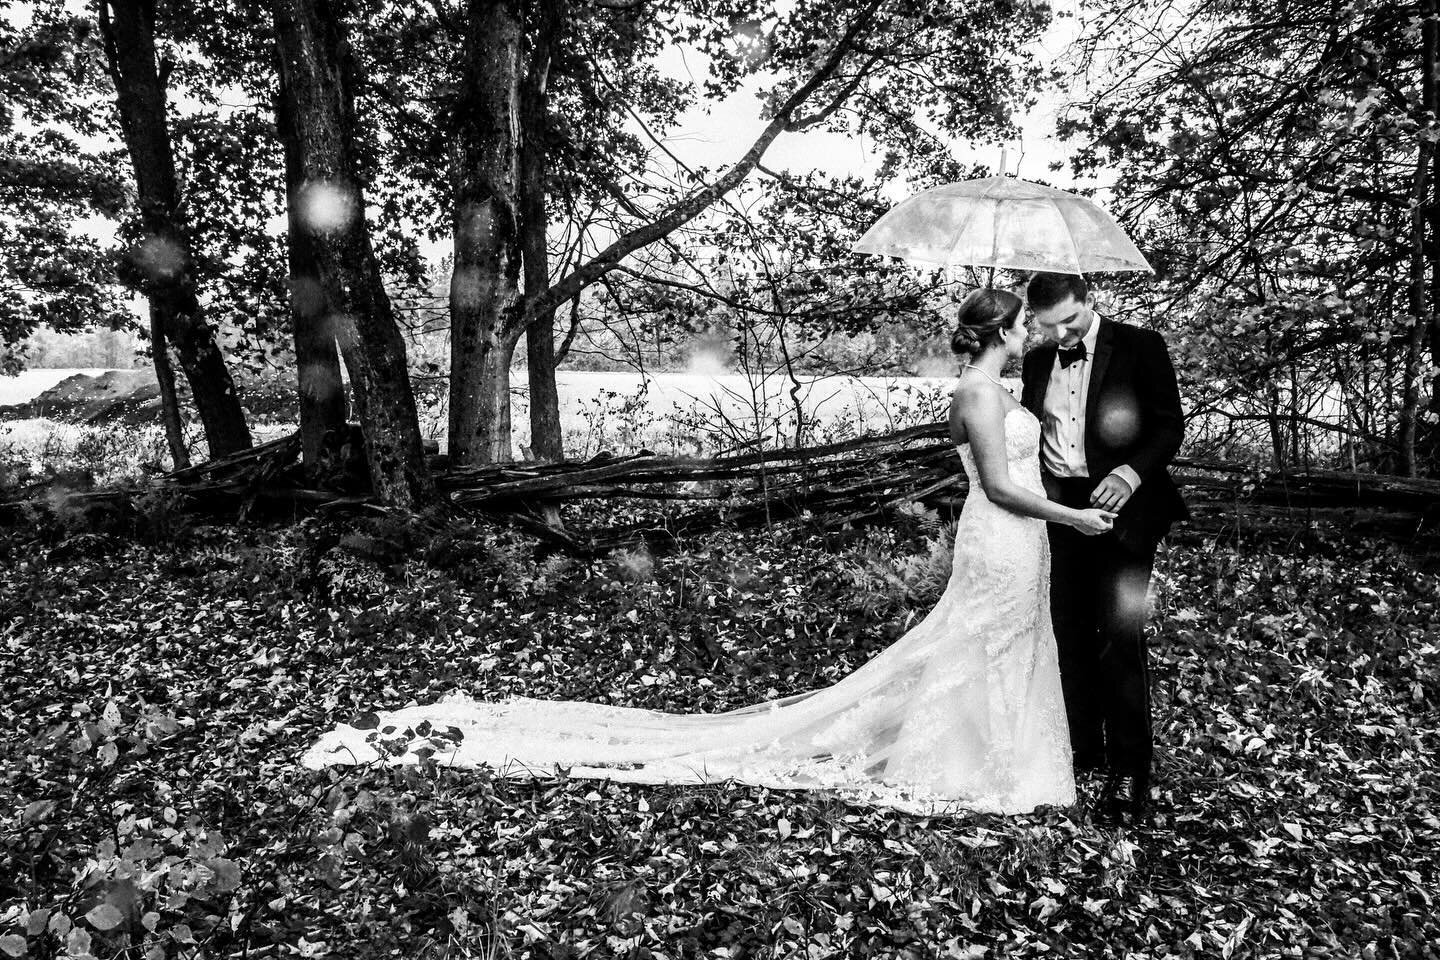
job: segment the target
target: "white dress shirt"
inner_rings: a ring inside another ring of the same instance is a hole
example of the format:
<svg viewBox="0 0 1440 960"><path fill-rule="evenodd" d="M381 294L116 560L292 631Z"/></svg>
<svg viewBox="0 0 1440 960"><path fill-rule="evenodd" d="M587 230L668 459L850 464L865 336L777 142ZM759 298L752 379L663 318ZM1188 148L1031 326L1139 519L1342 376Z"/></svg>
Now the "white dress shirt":
<svg viewBox="0 0 1440 960"><path fill-rule="evenodd" d="M1086 349L1086 356L1063 368L1058 352L1053 362L1044 403L1041 454L1044 467L1055 477L1089 477L1085 451L1086 410L1095 350L1101 320L1097 313L1082 341ZM1132 493L1140 486L1140 477L1134 469L1122 463L1110 472L1128 483Z"/></svg>

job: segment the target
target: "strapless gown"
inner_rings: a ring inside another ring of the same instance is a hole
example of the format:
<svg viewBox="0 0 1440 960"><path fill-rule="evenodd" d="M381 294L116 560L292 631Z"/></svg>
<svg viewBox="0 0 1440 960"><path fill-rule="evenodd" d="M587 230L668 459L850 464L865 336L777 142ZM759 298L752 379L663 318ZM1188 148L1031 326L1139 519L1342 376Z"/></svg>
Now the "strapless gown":
<svg viewBox="0 0 1440 960"><path fill-rule="evenodd" d="M1068 732L1049 606L1049 546L1044 522L1005 510L986 499L968 443L957 448L971 485L955 531L953 567L946 588L930 612L894 643L833 685L718 713L677 713L577 701L550 701L518 696L502 701L477 701L459 692L430 704L378 712L378 725L366 730L343 724L323 734L301 759L307 767L375 761L412 763L422 756L459 767L489 766L505 777L549 776L566 767L569 776L639 783L690 784L733 780L776 788L821 791L850 802L930 815L975 811L1022 814L1044 804L1067 805L1076 800ZM1008 467L1015 481L1043 496L1039 463L1040 425L1032 414L1018 407L1005 416Z"/></svg>

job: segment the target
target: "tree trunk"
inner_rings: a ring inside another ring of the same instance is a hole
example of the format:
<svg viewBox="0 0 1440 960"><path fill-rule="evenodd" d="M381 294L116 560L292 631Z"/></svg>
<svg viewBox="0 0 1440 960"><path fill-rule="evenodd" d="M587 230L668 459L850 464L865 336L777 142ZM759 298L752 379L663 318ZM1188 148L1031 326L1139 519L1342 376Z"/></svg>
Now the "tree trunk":
<svg viewBox="0 0 1440 960"><path fill-rule="evenodd" d="M212 459L252 447L252 441L235 386L212 331L203 318L198 295L193 254L184 217L166 111L167 92L155 49L155 17L153 0L100 0L99 17L109 71L116 90L117 112L135 178L143 239L127 252L128 267L137 285L149 300L152 322L163 334L156 356L159 361L166 342L174 346L204 428Z"/></svg>
<svg viewBox="0 0 1440 960"><path fill-rule="evenodd" d="M1279 387L1273 376L1267 379L1266 390L1267 414L1272 450L1272 460L1277 467L1284 468L1286 464L1286 441L1282 421L1281 407L1282 401Z"/></svg>
<svg viewBox="0 0 1440 960"><path fill-rule="evenodd" d="M1437 60L1440 56L1440 0L1422 0L1422 101L1429 115L1433 131L1440 133L1440 79L1437 75ZM1440 257L1431 257L1429 331L1429 351L1432 364L1437 371L1431 382L1430 411L1440 418ZM1429 209L1429 237L1431 245L1440 246L1440 151L1432 142ZM1440 426L1432 428L1430 452L1434 462L1440 463Z"/></svg>
<svg viewBox="0 0 1440 960"><path fill-rule="evenodd" d="M526 330L529 403L529 417L531 429L531 452L534 459L545 461L562 461L564 457L559 410L554 335L554 310L538 316Z"/></svg>
<svg viewBox="0 0 1440 960"><path fill-rule="evenodd" d="M356 347L345 356L358 392L365 397L361 422L374 494L383 502L406 508L427 504L436 492L424 459L416 408L408 374L405 346L384 287L365 219L363 192L355 175L355 161L345 76L349 54L342 27L325 0L273 0L281 78L293 98L301 181L300 201L304 240L314 255L323 286L340 294L339 310L354 327Z"/></svg>
<svg viewBox="0 0 1440 960"><path fill-rule="evenodd" d="M1425 252L1427 228L1435 219L1430 204L1436 158L1436 145L1430 138L1420 137L1411 195L1411 250L1408 281L1408 303L1411 325L1406 342L1402 376L1403 404L1400 414L1399 442L1402 474L1418 477L1420 460L1417 442L1419 437L1422 382L1421 368L1428 335L1433 357L1435 348L1432 328L1436 322L1433 300L1437 268L1427 258ZM1422 105L1427 115L1424 121L1435 129L1437 105L1435 83L1437 27L1435 20L1437 8L1435 0L1422 0L1421 71Z"/></svg>
<svg viewBox="0 0 1440 960"><path fill-rule="evenodd" d="M1414 176L1411 219L1411 248L1408 303L1411 325L1406 339L1402 378L1403 403L1399 420L1400 469L1403 474L1411 477L1418 476L1417 442L1420 420L1421 366L1430 319L1427 315L1427 261L1424 254L1424 244L1427 216L1425 205L1433 145L1423 138L1419 145L1419 155Z"/></svg>
<svg viewBox="0 0 1440 960"><path fill-rule="evenodd" d="M318 266L301 240L290 240L289 256L292 322L296 356L300 430L302 441L302 462L307 469L316 466L338 450L349 414L340 365L340 357L332 326L335 315L321 285ZM289 230L292 239L303 230L292 205L289 215Z"/></svg>
<svg viewBox="0 0 1440 960"><path fill-rule="evenodd" d="M518 324L522 313L519 190L520 89L522 72L522 26L514 0L467 0L464 21L461 88L455 113L456 127L451 155L453 198L454 263L450 290L451 350L449 448L453 463L472 464L512 460L507 367L522 328Z"/></svg>
<svg viewBox="0 0 1440 960"><path fill-rule="evenodd" d="M325 286L301 216L303 173L293 96L282 76L275 102L276 125L284 151L288 221L287 240L291 321L296 354L299 424L303 467L312 472L330 454L333 458L343 441L348 413L333 322L340 314L338 293Z"/></svg>
<svg viewBox="0 0 1440 960"><path fill-rule="evenodd" d="M510 397L511 381L510 365L517 343L515 339L487 336L475 342L464 370L467 379L469 414L479 429L470 435L471 443L469 459L451 462L470 465L508 462L512 460L512 409ZM457 422L456 412L452 403L449 424L451 438L465 432Z"/></svg>
<svg viewBox="0 0 1440 960"><path fill-rule="evenodd" d="M172 470L187 469L191 464L184 438L183 428L173 370L170 360L162 322L152 304L150 315L150 333L152 344L152 357L161 399L161 412L168 445L172 456Z"/></svg>
<svg viewBox="0 0 1440 960"><path fill-rule="evenodd" d="M549 287L548 228L545 175L547 166L548 78L557 31L558 17L552 0L539 0L538 22L521 94L522 141L520 145L522 246L524 266L524 291L527 298L541 294ZM538 313L526 328L531 453L535 460L558 461L564 458L556 379L555 306Z"/></svg>

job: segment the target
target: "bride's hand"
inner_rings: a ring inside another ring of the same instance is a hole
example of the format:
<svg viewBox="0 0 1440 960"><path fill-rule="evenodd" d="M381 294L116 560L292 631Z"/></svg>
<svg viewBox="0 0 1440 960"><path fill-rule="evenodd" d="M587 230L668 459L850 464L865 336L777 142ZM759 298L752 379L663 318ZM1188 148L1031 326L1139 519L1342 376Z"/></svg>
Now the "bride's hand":
<svg viewBox="0 0 1440 960"><path fill-rule="evenodd" d="M1089 508L1078 511L1072 526L1082 533L1091 536L1105 533L1111 530L1117 513L1099 508Z"/></svg>

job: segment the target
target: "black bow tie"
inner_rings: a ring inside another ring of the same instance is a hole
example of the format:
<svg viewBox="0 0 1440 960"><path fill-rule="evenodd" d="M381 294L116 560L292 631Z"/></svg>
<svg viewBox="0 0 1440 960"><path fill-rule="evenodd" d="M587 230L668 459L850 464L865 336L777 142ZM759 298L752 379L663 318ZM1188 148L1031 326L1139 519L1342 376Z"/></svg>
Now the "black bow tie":
<svg viewBox="0 0 1440 960"><path fill-rule="evenodd" d="M1087 355L1087 350L1084 342L1082 341L1072 347L1058 349L1058 355L1062 369L1066 368L1075 362L1085 359Z"/></svg>

